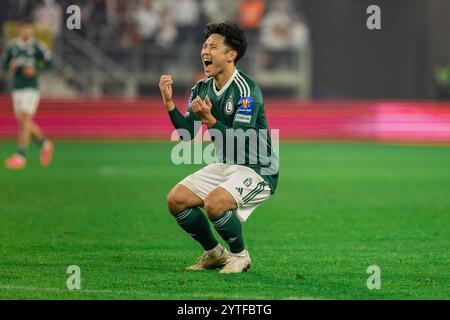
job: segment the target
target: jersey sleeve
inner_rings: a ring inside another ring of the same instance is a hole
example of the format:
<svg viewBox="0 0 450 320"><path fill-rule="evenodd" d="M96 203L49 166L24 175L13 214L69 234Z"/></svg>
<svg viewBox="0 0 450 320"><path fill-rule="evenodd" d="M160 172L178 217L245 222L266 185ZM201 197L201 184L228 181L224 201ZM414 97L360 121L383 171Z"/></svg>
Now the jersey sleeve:
<svg viewBox="0 0 450 320"><path fill-rule="evenodd" d="M201 126L201 125L195 126L195 121L202 121L193 113L191 105L193 101L197 95L199 90L198 88L198 84L192 88L187 107L186 111L183 116L178 109L179 108L175 108L169 112L169 116L173 125L177 130L182 129L189 131L190 139L187 140L193 139L196 135ZM183 132L179 131L180 135L185 141L185 135L181 134Z"/></svg>
<svg viewBox="0 0 450 320"><path fill-rule="evenodd" d="M40 69L48 69L52 67L52 65L53 61L51 52L45 44L41 42L37 42L37 59L39 63L38 65Z"/></svg>
<svg viewBox="0 0 450 320"><path fill-rule="evenodd" d="M248 96L243 96L239 97L237 104L237 108L235 114L233 122L233 128L256 128L257 124L257 120L260 114L264 112L264 103L262 95L258 88L253 88L253 89Z"/></svg>
<svg viewBox="0 0 450 320"><path fill-rule="evenodd" d="M192 103L193 101L199 93L199 84L196 84L191 90L191 92L188 102L186 110L184 117L190 121L192 122L197 121L201 121L200 118L195 115L192 109Z"/></svg>
<svg viewBox="0 0 450 320"><path fill-rule="evenodd" d="M237 109L234 117L233 126L235 128L256 128L256 124L258 116L260 112L263 108L263 101L256 100L252 97L241 97L239 100Z"/></svg>
<svg viewBox="0 0 450 320"><path fill-rule="evenodd" d="M11 45L8 45L6 49L3 57L2 58L1 65L2 63L2 69L6 72L8 71L10 60L11 62L12 56L12 49Z"/></svg>

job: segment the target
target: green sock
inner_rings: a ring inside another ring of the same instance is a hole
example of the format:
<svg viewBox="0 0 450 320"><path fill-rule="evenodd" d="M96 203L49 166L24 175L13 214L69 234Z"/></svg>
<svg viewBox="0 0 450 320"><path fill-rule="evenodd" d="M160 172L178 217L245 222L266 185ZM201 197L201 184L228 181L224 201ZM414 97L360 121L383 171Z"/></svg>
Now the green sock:
<svg viewBox="0 0 450 320"><path fill-rule="evenodd" d="M241 223L239 219L235 213L231 210L226 212L222 215L211 220L220 236L229 244L230 250L233 253L241 253L244 249L244 243Z"/></svg>
<svg viewBox="0 0 450 320"><path fill-rule="evenodd" d="M184 210L176 215L175 214L175 218L180 226L197 241L201 244L205 251L210 250L217 246L218 242L215 238L210 227L208 219L206 217L198 207L193 207Z"/></svg>
<svg viewBox="0 0 450 320"><path fill-rule="evenodd" d="M25 159L27 154L27 149L23 147L19 146L18 145L16 153L24 157Z"/></svg>

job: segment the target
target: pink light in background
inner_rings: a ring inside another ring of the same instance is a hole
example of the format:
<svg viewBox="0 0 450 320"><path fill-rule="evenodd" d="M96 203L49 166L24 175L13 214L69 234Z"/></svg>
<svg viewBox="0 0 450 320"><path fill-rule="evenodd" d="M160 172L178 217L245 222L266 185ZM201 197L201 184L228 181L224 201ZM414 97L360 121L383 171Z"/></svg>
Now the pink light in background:
<svg viewBox="0 0 450 320"><path fill-rule="evenodd" d="M441 142L450 143L450 103L394 101L307 101L285 100L267 100L265 104L270 129L280 129L280 139L332 139L355 140ZM41 104L36 120L50 136L56 139L152 139L169 140L172 129L171 123L159 99L144 99L130 100L108 99L97 100L81 99L72 100L58 99L42 99ZM11 99L4 95L0 100L0 138L5 139L15 138L17 126L12 112ZM185 100L178 100L177 105L182 113L185 109Z"/></svg>

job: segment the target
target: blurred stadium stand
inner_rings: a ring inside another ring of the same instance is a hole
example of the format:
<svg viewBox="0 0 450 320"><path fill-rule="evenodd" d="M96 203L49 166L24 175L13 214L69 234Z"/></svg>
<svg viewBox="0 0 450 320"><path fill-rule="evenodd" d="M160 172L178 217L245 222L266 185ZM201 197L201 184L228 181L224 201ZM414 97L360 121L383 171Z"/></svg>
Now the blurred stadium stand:
<svg viewBox="0 0 450 320"><path fill-rule="evenodd" d="M238 67L256 79L264 92L270 128L281 128L281 139L332 139L437 143L450 143L450 43L447 38L450 27L450 0L378 0L382 10L382 31L370 31L365 28L367 1L358 0L229 0L44 0L2 0L0 4L1 52L7 41L16 35L19 19L32 16L36 23L37 36L51 47L55 58L55 70L43 75L41 82L43 99L36 119L51 136L60 139L111 139L168 138L172 128L161 105L157 83L162 72L174 75L178 106L183 110L189 90L202 73L199 55L204 27L208 21L231 19L244 26L249 40L248 52ZM15 135L17 126L12 111L7 78L3 73L0 82L0 139L12 139ZM73 4L81 7L82 28L78 31L70 31L65 27L66 7Z"/></svg>
<svg viewBox="0 0 450 320"><path fill-rule="evenodd" d="M253 76L269 95L281 94L287 97L309 98L311 93L311 59L308 27L294 1L286 0L272 2L260 0L224 1L214 0L179 0L175 1L139 0L112 0L58 1L54 0L36 1L2 1L3 11L8 13L3 22L4 42L14 37L17 29L17 18L28 16L34 18L38 37L47 42L54 52L56 73L45 75L42 87L45 96L86 96L95 97L110 96L133 97L159 94L156 84L161 73L173 73L178 90L187 91L201 75L202 68L200 62L199 53L203 39L202 34L205 25L211 20L235 20L246 27L249 43L247 54L239 64L239 68ZM78 31L67 30L64 22L66 7L73 4L80 5L82 16L82 29Z"/></svg>
<svg viewBox="0 0 450 320"><path fill-rule="evenodd" d="M14 25L19 18L34 17L39 36L53 47L56 58L56 73L46 75L43 84L44 95L101 97L106 96L129 97L158 95L157 82L161 72L172 73L176 78L177 94L186 94L194 81L201 76L199 53L203 29L208 21L229 19L236 21L245 27L250 43L248 54L238 66L257 80L267 96L291 98L414 99L449 98L450 43L448 39L450 4L449 0L380 0L376 2L382 8L382 31L369 31L366 27L368 1L355 0L231 0L227 1L215 0L2 0L0 4L1 46L14 34ZM79 32L65 29L66 7L73 4L81 7L82 28ZM5 92L7 83L4 76L0 89Z"/></svg>

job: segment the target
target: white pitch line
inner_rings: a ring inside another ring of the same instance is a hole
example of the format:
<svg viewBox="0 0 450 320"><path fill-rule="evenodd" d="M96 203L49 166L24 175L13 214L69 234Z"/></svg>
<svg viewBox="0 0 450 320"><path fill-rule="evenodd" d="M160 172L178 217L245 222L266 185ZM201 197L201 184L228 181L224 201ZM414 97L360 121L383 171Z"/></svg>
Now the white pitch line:
<svg viewBox="0 0 450 320"><path fill-rule="evenodd" d="M57 292L76 293L93 293L114 294L147 295L159 296L163 297L180 296L196 297L200 298L215 297L223 297L226 299L265 300L269 299L268 297L254 296L237 295L233 295L221 293L210 293L206 294L198 293L182 293L170 294L157 292L147 291L122 290L102 289L90 289L70 290L62 288L40 287L26 286L22 286L0 285L0 289L7 290L43 291ZM310 300L315 299L310 297L288 297L284 298L280 298L279 300Z"/></svg>

